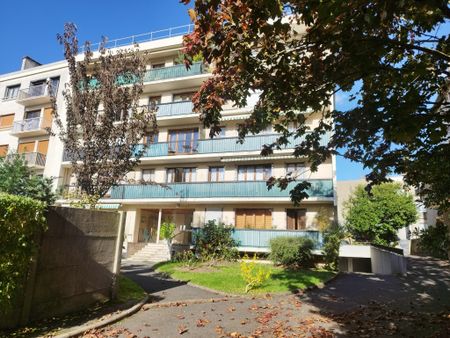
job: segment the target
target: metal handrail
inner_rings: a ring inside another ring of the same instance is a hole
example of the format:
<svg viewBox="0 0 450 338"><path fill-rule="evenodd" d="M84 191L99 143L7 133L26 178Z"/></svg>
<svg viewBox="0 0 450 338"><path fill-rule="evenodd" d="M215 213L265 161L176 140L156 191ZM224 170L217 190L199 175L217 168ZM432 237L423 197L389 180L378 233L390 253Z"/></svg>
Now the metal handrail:
<svg viewBox="0 0 450 338"><path fill-rule="evenodd" d="M104 48L108 49L120 47L128 45L133 45L139 43L147 42L167 38L189 34L193 31L194 26L193 24L189 24L155 31L134 35L126 37L109 40L104 43ZM103 43L99 42L90 45L91 51L98 51L100 47ZM83 45L79 50L84 53L85 49Z"/></svg>
<svg viewBox="0 0 450 338"><path fill-rule="evenodd" d="M47 84L40 84L42 85L31 86L28 88L23 89L19 91L18 97L19 101L21 99L25 99L30 97L34 97L43 96L49 95L48 86Z"/></svg>

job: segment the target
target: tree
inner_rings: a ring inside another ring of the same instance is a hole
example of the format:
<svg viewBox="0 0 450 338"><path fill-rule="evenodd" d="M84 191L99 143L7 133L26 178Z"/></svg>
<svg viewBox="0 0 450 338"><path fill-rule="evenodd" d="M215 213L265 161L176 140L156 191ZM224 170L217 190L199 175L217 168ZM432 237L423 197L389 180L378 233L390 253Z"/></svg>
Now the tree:
<svg viewBox="0 0 450 338"><path fill-rule="evenodd" d="M383 184L373 186L370 194L365 190L363 185L358 186L345 205L346 211L346 227L354 238L358 241L369 242L384 245L395 245L397 241L397 231L402 228L406 227L415 222L417 218L417 212L413 197L411 194L403 190L400 183L381 183Z"/></svg>
<svg viewBox="0 0 450 338"><path fill-rule="evenodd" d="M412 1L363 0L349 1L333 0L325 1L303 0L253 0L243 1L221 0L196 0L189 13L195 24L195 30L184 39L186 57L185 62L189 66L192 57L200 52L206 62L214 65L213 76L204 83L193 99L194 106L205 126L211 127L212 136L220 131L221 107L225 101L233 101L239 107L244 107L251 92L261 93L251 115L240 127L239 134L241 139L250 133L257 133L270 125L282 135L277 141L264 147L261 154L266 155L286 143L289 136L302 137L308 129L303 112L309 109L324 113L320 123L295 146L294 155L308 157L313 172L329 155L338 154L361 163L372 171L366 176L371 185L386 181L389 173L403 174L405 182L420 189L429 205L435 205L445 209L450 206L450 146L448 128L450 121L448 95L450 50L449 37L441 26L450 20L448 1L440 0ZM334 93L349 92L354 108L343 111L329 109ZM290 193L294 201L304 198L308 183L303 181ZM268 182L269 186L276 185L285 188L290 177L279 177ZM327 146L320 146L320 139L323 134L334 129L334 133Z"/></svg>
<svg viewBox="0 0 450 338"><path fill-rule="evenodd" d="M145 73L145 54L136 47L114 51L107 50L103 47L106 40L100 46L98 55L94 55L87 41L84 46L84 55L79 55L78 40L76 36L77 29L73 23L67 23L63 35L58 35L58 39L64 48L64 54L68 64L70 82L66 84L63 94L65 100L66 112L65 120L58 112L55 98L53 101L55 120L59 130L59 136L71 161L73 172L77 179L76 183L81 195L89 195L91 209L110 188L125 179L126 174L136 166L145 150L145 145L137 146L145 135L152 137L156 131L155 107L139 107L139 100L143 90L143 80Z"/></svg>
<svg viewBox="0 0 450 338"><path fill-rule="evenodd" d="M8 157L0 158L0 192L15 195L29 197L43 202L47 205L53 204L55 200L55 196L52 191L52 178L47 177L47 178L37 175L31 171L23 157L19 154L10 154Z"/></svg>

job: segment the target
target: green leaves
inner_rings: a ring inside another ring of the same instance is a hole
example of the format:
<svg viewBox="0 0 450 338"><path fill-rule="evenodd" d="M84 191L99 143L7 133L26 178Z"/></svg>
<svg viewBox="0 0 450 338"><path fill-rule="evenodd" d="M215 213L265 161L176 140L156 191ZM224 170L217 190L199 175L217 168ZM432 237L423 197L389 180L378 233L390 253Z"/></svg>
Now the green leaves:
<svg viewBox="0 0 450 338"><path fill-rule="evenodd" d="M382 184L373 186L370 194L365 190L363 186L358 186L346 205L346 226L354 238L359 241L368 242L390 246L395 245L397 241L397 231L415 222L417 218L417 212L412 195L404 191L399 183L384 183Z"/></svg>
<svg viewBox="0 0 450 338"><path fill-rule="evenodd" d="M23 284L25 276L28 270L31 258L37 248L38 242L37 234L46 229L46 220L44 216L45 208L45 204L27 197L16 196L0 193L0 237L0 316L4 315L14 304L16 297L20 297L20 292L24 286Z"/></svg>
<svg viewBox="0 0 450 338"><path fill-rule="evenodd" d="M52 178L46 178L37 175L32 172L27 165L23 157L19 154L11 154L6 158L0 159L0 192L29 197L43 202L47 205L51 205L55 200L55 196L52 190Z"/></svg>
<svg viewBox="0 0 450 338"><path fill-rule="evenodd" d="M185 52L192 57L201 53L207 63L214 65L213 77L204 83L194 100L194 106L205 126L214 128L220 125L222 103L229 99L241 107L245 106L245 98L255 91L261 94L254 110L240 130L241 137L260 131L270 124L286 138L292 133L286 126L294 124L300 137L309 128L317 135L332 129L336 132L327 147L316 147L313 142L297 144L294 156L303 156L313 163L313 170L338 150L344 157L361 163L372 171L368 176L369 180L379 184L391 173L403 173L407 183L425 190L426 202L445 209L450 206L450 170L443 170L437 175L437 167L448 169L450 152L449 137L447 130L450 120L448 96L449 86L450 37L440 25L450 20L449 1L389 1L367 0L345 1L338 0L320 1L308 0L286 1L215 1L199 0L195 2L195 31L184 38ZM331 106L332 96L339 91L352 91L356 92L353 106L343 111L333 110ZM316 127L308 125L297 116L308 110L327 114ZM297 202L307 196L300 192L308 188L303 185L292 196ZM271 154L267 148L261 155ZM432 159L433 165L429 165L427 159ZM271 147L276 150L276 141Z"/></svg>

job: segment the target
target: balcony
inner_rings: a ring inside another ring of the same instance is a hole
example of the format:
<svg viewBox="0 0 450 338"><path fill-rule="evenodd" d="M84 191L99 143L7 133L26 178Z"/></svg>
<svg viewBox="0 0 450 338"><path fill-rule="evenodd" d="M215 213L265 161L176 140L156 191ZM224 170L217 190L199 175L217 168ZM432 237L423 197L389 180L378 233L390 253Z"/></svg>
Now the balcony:
<svg viewBox="0 0 450 338"><path fill-rule="evenodd" d="M158 118L162 117L177 116L191 114L193 114L193 105L191 101L180 101L182 102L178 102L162 103L157 105L158 108L157 115Z"/></svg>
<svg viewBox="0 0 450 338"><path fill-rule="evenodd" d="M49 87L46 83L41 85L32 86L22 90L20 90L16 100L16 102L25 106L39 105L49 103L51 102L52 93L49 89Z"/></svg>
<svg viewBox="0 0 450 338"><path fill-rule="evenodd" d="M28 152L30 153L26 153L20 154L23 156L29 167L38 169L42 169L45 167L46 159L46 155L41 153L35 152Z"/></svg>
<svg viewBox="0 0 450 338"><path fill-rule="evenodd" d="M181 64L167 67L152 69L148 70L144 76L143 83L148 82L179 78L203 74L205 71L204 66L202 62L197 62L192 64L189 70L187 70L185 65Z"/></svg>
<svg viewBox="0 0 450 338"><path fill-rule="evenodd" d="M265 181L226 181L224 182L207 182L185 183L171 183L166 186L154 185L122 185L111 188L111 199L164 199L168 198L185 199L202 198L200 199L221 198L250 198L254 200L258 198L284 198L286 199L290 197L290 192L297 182L291 182L285 190L281 190L275 187L269 191ZM311 198L324 198L328 199L333 197L333 183L331 179L324 179L320 180L309 180L311 187L306 191Z"/></svg>
<svg viewBox="0 0 450 338"><path fill-rule="evenodd" d="M263 135L247 136L243 144L239 143L237 137L218 138L199 140L185 145L181 147L169 142L164 142L152 144L148 146L144 149L144 145L140 144L136 146L136 151L145 150L141 158L148 158L166 156L204 154L219 154L240 152L261 151L263 145L272 143L280 136L277 134L267 134ZM282 148L285 149L291 149L304 140L304 136L300 138L289 137L290 143ZM325 146L329 141L330 134L325 134L321 141L321 145ZM71 160L66 151L64 152L63 161L69 161ZM185 149L182 153L172 151L175 149L181 149L181 148Z"/></svg>
<svg viewBox="0 0 450 338"><path fill-rule="evenodd" d="M277 230L273 229L269 230L265 229L244 229L234 228L232 232L232 237L238 244L238 250L244 251L249 248L256 249L255 251L267 251L270 246L270 240L277 237L305 237L311 239L315 244L315 249L317 250L322 248L323 242L322 234L318 231L312 230ZM201 232L201 228L193 228L191 232L196 233ZM196 236L192 236L194 242Z"/></svg>
<svg viewBox="0 0 450 338"><path fill-rule="evenodd" d="M32 136L43 135L48 134L47 128L51 127L51 120L41 117L27 119L20 121L14 122L13 128L10 134L17 136Z"/></svg>

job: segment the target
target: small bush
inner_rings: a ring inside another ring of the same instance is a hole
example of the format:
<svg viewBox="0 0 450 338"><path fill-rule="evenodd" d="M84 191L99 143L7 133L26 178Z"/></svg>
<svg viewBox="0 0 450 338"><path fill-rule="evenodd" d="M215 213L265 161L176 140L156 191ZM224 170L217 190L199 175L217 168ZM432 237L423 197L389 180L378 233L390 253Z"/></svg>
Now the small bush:
<svg viewBox="0 0 450 338"><path fill-rule="evenodd" d="M419 236L419 247L427 254L436 258L444 259L448 259L448 252L450 245L450 241L447 227L442 221L438 220L435 226L431 226L426 229L422 230L418 233L415 234Z"/></svg>
<svg viewBox="0 0 450 338"><path fill-rule="evenodd" d="M323 250L325 263L325 267L330 270L337 270L338 268L339 250L342 240L346 238L347 234L343 227L339 226L340 225L336 225L329 228L324 234L324 243Z"/></svg>
<svg viewBox="0 0 450 338"><path fill-rule="evenodd" d="M187 250L176 253L173 258L172 261L182 263L185 267L192 268L198 264L199 260L191 250Z"/></svg>
<svg viewBox="0 0 450 338"><path fill-rule="evenodd" d="M304 237L276 237L270 241L270 247L271 251L269 257L274 263L287 266L308 267L312 266L313 258L312 251L314 247L314 243L311 239Z"/></svg>
<svg viewBox="0 0 450 338"><path fill-rule="evenodd" d="M175 233L176 228L176 224L175 223L166 221L161 224L160 233L160 239L164 239L169 241L170 243L173 238Z"/></svg>
<svg viewBox="0 0 450 338"><path fill-rule="evenodd" d="M46 229L46 221L44 216L45 204L27 197L16 196L4 194L0 194L0 303L0 319L2 311L7 311L15 302L20 291L23 291L23 283L29 267L30 261L38 246L38 234L42 231Z"/></svg>
<svg viewBox="0 0 450 338"><path fill-rule="evenodd" d="M260 286L267 280L271 277L271 271L262 265L256 262L257 260L256 253L250 262L248 257L246 254L243 259L247 261L241 261L240 266L241 276L244 280L246 284L245 293L247 293L252 289L258 288Z"/></svg>
<svg viewBox="0 0 450 338"><path fill-rule="evenodd" d="M226 260L230 261L238 259L237 242L232 237L233 228L225 226L224 224L218 224L214 221L209 221L198 233L194 234L194 250L197 256L200 257L202 261L221 260Z"/></svg>

